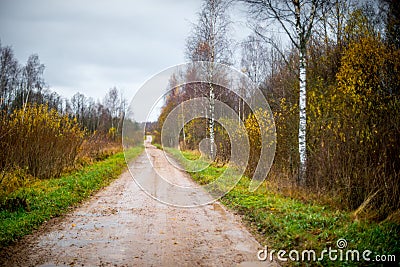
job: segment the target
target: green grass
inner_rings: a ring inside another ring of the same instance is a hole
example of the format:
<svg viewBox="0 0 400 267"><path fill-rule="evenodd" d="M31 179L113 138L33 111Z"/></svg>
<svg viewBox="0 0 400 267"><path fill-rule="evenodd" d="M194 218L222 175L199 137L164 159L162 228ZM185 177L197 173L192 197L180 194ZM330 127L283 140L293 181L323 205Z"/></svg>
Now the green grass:
<svg viewBox="0 0 400 267"><path fill-rule="evenodd" d="M153 143L154 146L158 149L163 150L163 149L162 145L157 143Z"/></svg>
<svg viewBox="0 0 400 267"><path fill-rule="evenodd" d="M8 198L16 198L23 199L26 203L25 207L22 206L18 209L12 212L5 210L0 210L0 247L6 246L27 234L29 234L43 223L53 217L59 216L67 212L83 200L89 197L95 192L108 185L126 169L124 154L122 152L113 155L104 160L85 167L78 171L63 176L59 178L38 181L26 187L21 188L11 194ZM136 147L126 151L127 160L131 160L137 156L143 151L143 147Z"/></svg>
<svg viewBox="0 0 400 267"><path fill-rule="evenodd" d="M265 181L255 192L249 192L248 187L250 182L249 178L243 177L238 184L220 200L224 205L242 215L244 220L258 240L263 246L267 245L269 249L283 249L289 251L293 249L301 251L307 249L313 249L318 253L327 248L337 249L336 241L341 238L347 239L348 249L357 249L361 252L368 249L373 252L370 258L380 255L395 255L397 264L400 262L400 225L389 222L378 223L369 221L355 221L349 212L338 210L319 204L313 204L307 203L275 193L267 189ZM200 172L190 174L195 181L201 184L206 184L214 180L224 171L224 167L211 166ZM292 265L346 266L366 265L368 262L340 261L329 261L327 256L320 262L287 262ZM195 152L185 151L181 154L188 159L195 159L199 156ZM168 149L179 161L181 157L176 150Z"/></svg>

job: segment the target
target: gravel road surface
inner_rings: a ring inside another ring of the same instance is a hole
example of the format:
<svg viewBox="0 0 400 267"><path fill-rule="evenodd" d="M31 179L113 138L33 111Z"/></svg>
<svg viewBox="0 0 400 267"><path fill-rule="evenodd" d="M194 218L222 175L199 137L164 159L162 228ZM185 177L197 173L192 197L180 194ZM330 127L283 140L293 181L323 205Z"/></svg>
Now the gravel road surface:
<svg viewBox="0 0 400 267"><path fill-rule="evenodd" d="M168 175L172 181L194 186L194 182L182 171L175 168L162 156L163 152L147 143L147 152L138 157L132 164L131 173L127 171L109 186L99 192L69 214L46 222L41 228L1 253L4 257L0 261L2 266L272 266L266 262L258 262L257 253L261 246L240 222L240 218L228 211L218 202L192 208L180 208L164 204L147 195L135 182L132 175L154 184L157 191L157 182L154 168L158 168L158 171ZM200 198L208 198L207 194L200 188L196 192L187 196L187 201L197 203ZM168 190L158 190L156 194L168 194Z"/></svg>

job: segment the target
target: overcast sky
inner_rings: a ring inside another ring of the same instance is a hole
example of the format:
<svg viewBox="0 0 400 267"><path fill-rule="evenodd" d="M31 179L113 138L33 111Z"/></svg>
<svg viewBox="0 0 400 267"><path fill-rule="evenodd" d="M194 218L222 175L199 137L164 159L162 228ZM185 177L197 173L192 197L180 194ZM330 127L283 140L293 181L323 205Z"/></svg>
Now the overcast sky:
<svg viewBox="0 0 400 267"><path fill-rule="evenodd" d="M21 64L26 62L30 54L37 53L41 61L46 67L44 76L51 89L68 98L78 91L89 97L101 100L110 87L116 86L123 91L127 98L132 97L134 92L150 77L168 67L185 62L184 53L185 41L191 30L191 22L197 22L197 13L201 7L202 0L89 0L70 0L66 1L56 0L0 0L0 38L2 46L8 45L12 46L17 57ZM231 19L237 21L242 19L236 17ZM238 35L245 35L239 31Z"/></svg>

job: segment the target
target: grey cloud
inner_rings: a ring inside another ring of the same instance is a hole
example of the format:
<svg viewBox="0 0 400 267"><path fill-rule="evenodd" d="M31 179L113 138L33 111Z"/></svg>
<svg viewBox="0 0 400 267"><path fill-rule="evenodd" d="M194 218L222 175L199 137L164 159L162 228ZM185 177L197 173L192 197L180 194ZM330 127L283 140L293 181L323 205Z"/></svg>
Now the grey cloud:
<svg viewBox="0 0 400 267"><path fill-rule="evenodd" d="M14 0L0 0L0 39L3 45L12 45L20 62L24 62L31 53L38 53L42 62L46 65L45 78L52 88L62 88L61 92L69 96L78 90L95 98L101 98L111 85L127 87L136 86L142 83L153 74L171 65L182 63L185 40L190 30L190 21L195 21L197 11L202 1L179 1L167 0L137 1L76 1L34 0L30 1Z"/></svg>

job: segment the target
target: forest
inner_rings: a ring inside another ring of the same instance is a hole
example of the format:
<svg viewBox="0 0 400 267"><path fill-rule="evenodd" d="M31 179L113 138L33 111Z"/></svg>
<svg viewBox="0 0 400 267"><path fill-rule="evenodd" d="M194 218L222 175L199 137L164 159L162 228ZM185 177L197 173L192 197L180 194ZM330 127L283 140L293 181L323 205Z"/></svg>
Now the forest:
<svg viewBox="0 0 400 267"><path fill-rule="evenodd" d="M205 61L237 67L260 89L267 100L274 118L276 130L276 151L273 164L267 178L268 189L294 198L319 201L353 212L356 218L366 218L377 221L388 219L399 222L400 208L400 75L400 10L398 1L389 0L369 1L348 1L342 0L320 1L291 1L253 0L233 1L212 0L204 2L192 31L186 42L186 57L189 62ZM160 143L164 121L174 108L192 99L204 97L210 100L210 105L204 108L208 118L196 118L185 124L180 134L179 148L187 150L197 150L202 139L208 138L215 148L215 162L221 166L229 162L231 153L231 140L223 126L214 118L215 101L221 101L234 110L243 124L250 143L250 152L245 175L252 177L259 161L262 144L260 128L264 125L258 120L266 110L257 115L240 96L216 84L206 83L184 83L200 75L200 71L194 68L172 76L166 92L165 101L156 125L150 125L154 128L155 143ZM231 11L239 6L244 9L254 32L235 46L232 41L232 26L234 22ZM235 47L239 47L240 60L234 61ZM215 79L224 80L227 76L220 72ZM242 87L246 94L253 94L243 83Z"/></svg>
<svg viewBox="0 0 400 267"><path fill-rule="evenodd" d="M0 191L1 207L10 206L9 196L13 192L37 179L57 178L63 173L79 169L83 166L103 159L122 150L121 140L122 126L125 114L126 100L120 91L115 87L109 89L103 100L95 100L79 92L73 95L71 99L66 99L50 89L43 77L45 66L41 63L38 54L32 54L24 65L17 61L11 46L0 45L0 159Z"/></svg>

